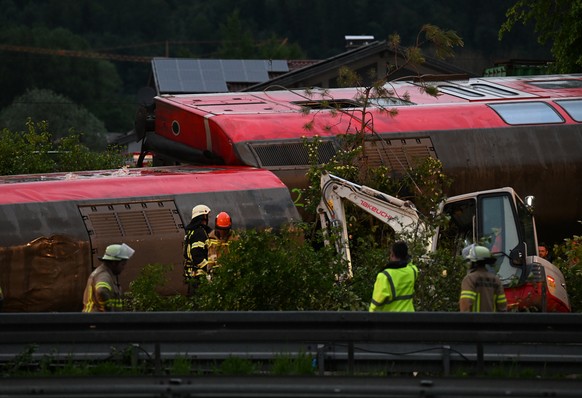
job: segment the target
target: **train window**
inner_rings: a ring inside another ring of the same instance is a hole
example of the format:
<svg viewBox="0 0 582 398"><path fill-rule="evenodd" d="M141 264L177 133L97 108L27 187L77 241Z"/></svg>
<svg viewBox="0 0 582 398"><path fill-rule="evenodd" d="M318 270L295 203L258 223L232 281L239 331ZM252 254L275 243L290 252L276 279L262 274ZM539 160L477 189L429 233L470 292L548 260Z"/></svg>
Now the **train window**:
<svg viewBox="0 0 582 398"><path fill-rule="evenodd" d="M369 101L370 104L376 106L380 107L395 106L403 106L414 105L414 103L413 102L398 98L392 97L383 97L381 98L370 98Z"/></svg>
<svg viewBox="0 0 582 398"><path fill-rule="evenodd" d="M532 81L526 82L529 84L540 88L547 89L563 89L578 88L582 88L582 80L566 79L562 80L556 80L536 81Z"/></svg>
<svg viewBox="0 0 582 398"><path fill-rule="evenodd" d="M518 93L497 87L486 84L471 84L471 88L477 91L481 92L485 94L490 95L501 97L514 97L519 95Z"/></svg>
<svg viewBox="0 0 582 398"><path fill-rule="evenodd" d="M557 113L555 109L545 102L524 102L518 103L512 102L514 103L492 104L488 104L505 122L511 125L544 124L563 123L564 119Z"/></svg>
<svg viewBox="0 0 582 398"><path fill-rule="evenodd" d="M439 85L438 88L441 92L453 95L461 96L462 97L479 98L484 97L484 94L482 94L476 91L469 90L464 88L447 85Z"/></svg>
<svg viewBox="0 0 582 398"><path fill-rule="evenodd" d="M582 100L559 100L555 102L563 108L574 120L578 122L582 122Z"/></svg>
<svg viewBox="0 0 582 398"><path fill-rule="evenodd" d="M349 99L330 99L328 100L318 100L298 101L294 101L291 103L301 106L302 108L306 108L310 110L329 109L337 109L354 108L361 107L361 104Z"/></svg>

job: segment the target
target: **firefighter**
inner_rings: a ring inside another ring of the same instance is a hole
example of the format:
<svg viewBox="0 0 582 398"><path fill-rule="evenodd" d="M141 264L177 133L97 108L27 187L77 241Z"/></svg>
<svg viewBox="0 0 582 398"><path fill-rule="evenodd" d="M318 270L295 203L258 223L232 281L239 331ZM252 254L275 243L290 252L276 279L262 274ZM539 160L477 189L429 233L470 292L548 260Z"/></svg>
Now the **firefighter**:
<svg viewBox="0 0 582 398"><path fill-rule="evenodd" d="M487 269L487 265L492 265L497 261L491 254L490 250L486 247L473 244L463 249L463 255L470 266L469 272L464 278L461 285L461 292L459 304L461 312L507 312L507 302L503 286L499 277L494 273Z"/></svg>
<svg viewBox="0 0 582 398"><path fill-rule="evenodd" d="M114 244L107 246L105 253L99 260L103 263L93 271L90 275L87 282L83 297L83 312L117 312L123 310L122 292L118 277L124 269L127 262L133 255L135 251L129 246L124 243L122 244Z"/></svg>
<svg viewBox="0 0 582 398"><path fill-rule="evenodd" d="M188 294L191 295L198 285L201 277L205 277L209 270L208 252L209 242L209 235L212 231L208 224L208 220L211 209L205 205L198 205L192 208L191 222L186 227L183 247L184 265L184 276L188 289Z"/></svg>
<svg viewBox="0 0 582 398"><path fill-rule="evenodd" d="M230 215L226 212L221 212L216 216L214 230L209 235L209 240L208 257L212 267L218 266L217 261L220 256L228 252L230 243L237 238L232 230L232 221Z"/></svg>
<svg viewBox="0 0 582 398"><path fill-rule="evenodd" d="M406 243L402 241L398 241L393 244L390 253L390 260L384 269L377 276L374 286L372 299L369 308L369 312L414 312L413 295L415 291L415 285L418 273L418 267L412 263L408 254L408 247Z"/></svg>

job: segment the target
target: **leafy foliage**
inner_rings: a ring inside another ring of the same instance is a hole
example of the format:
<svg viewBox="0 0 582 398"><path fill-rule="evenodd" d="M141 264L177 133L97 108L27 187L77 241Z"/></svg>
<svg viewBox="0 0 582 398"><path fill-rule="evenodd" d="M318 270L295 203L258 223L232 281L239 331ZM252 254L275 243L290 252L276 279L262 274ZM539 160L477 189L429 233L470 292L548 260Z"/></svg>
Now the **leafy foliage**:
<svg viewBox="0 0 582 398"><path fill-rule="evenodd" d="M180 295L164 296L157 291L158 286L163 286L167 281L167 274L171 269L171 265L155 264L147 264L140 272L139 277L133 280L130 284L130 291L125 294L125 306L128 310L137 311L184 311L192 309L192 302L186 297Z"/></svg>
<svg viewBox="0 0 582 398"><path fill-rule="evenodd" d="M572 73L582 71L582 16L582 0L519 0L513 6L509 8L506 14L507 19L500 28L499 35L500 39L513 28L516 24L532 22L535 24L535 30L538 35L538 43L543 44L549 41L552 45L551 50L555 58L555 64L552 69L558 73Z"/></svg>
<svg viewBox="0 0 582 398"><path fill-rule="evenodd" d="M211 282L203 282L196 292L196 308L201 310L250 311L343 310L361 308L360 300L341 284L337 283L337 276L345 271L345 265L330 248L323 247L316 250L314 246L305 243L296 229L277 231L244 231L237 241L231 243L229 253L220 258L220 267L215 269Z"/></svg>
<svg viewBox="0 0 582 398"><path fill-rule="evenodd" d="M29 120L26 125L27 131L12 131L6 128L0 131L0 175L9 175L43 173L107 169L118 168L124 165L126 160L121 151L113 148L103 152L92 152L84 145L80 143L78 135L70 135L54 142L53 136L50 132L48 124L44 121L36 123Z"/></svg>
<svg viewBox="0 0 582 398"><path fill-rule="evenodd" d="M559 268L563 274L565 279L572 312L582 312L582 236L575 235L571 238L565 239L562 244L554 246L553 251L554 257L552 261ZM582 224L582 220L578 222Z"/></svg>
<svg viewBox="0 0 582 398"><path fill-rule="evenodd" d="M271 372L274 375L310 375L314 374L313 363L313 357L310 355L305 353L301 353L295 357L291 357L287 355L277 355L274 361Z"/></svg>
<svg viewBox="0 0 582 398"><path fill-rule="evenodd" d="M216 370L216 373L222 375L227 375L231 376L236 375L240 376L243 375L249 375L254 374L257 370L257 365L248 359L231 356L220 363L220 364Z"/></svg>

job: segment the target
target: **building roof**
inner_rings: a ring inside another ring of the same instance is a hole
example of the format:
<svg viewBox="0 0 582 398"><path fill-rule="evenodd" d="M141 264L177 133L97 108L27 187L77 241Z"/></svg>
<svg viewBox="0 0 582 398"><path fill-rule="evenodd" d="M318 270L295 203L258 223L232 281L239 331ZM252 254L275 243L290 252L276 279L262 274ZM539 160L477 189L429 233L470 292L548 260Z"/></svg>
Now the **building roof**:
<svg viewBox="0 0 582 398"><path fill-rule="evenodd" d="M317 81L319 76L328 75L337 77L338 73L340 67L345 66L358 68L361 65L376 63L381 67L377 68L380 75L382 69L380 63L385 65L394 59L394 51L387 41L375 41L361 46L360 46L324 60L314 63L310 63L301 68L293 70L265 82L258 83L246 88L241 91L258 91L266 89L270 86L297 87L307 87L298 83L304 82ZM448 63L432 57L425 56L426 61L422 66L422 72L442 75L453 74L457 75L461 74L470 77L474 77L474 74ZM409 76L416 76L418 72L409 68L400 71L400 75ZM403 59L401 56L404 50L400 50L398 55ZM332 84L333 77L327 80ZM325 88L333 87L331 84Z"/></svg>
<svg viewBox="0 0 582 398"><path fill-rule="evenodd" d="M176 58L153 58L152 63L152 69L154 77L155 87L157 94L208 93L213 93L233 91L229 86L242 87L267 81L273 77L290 71L287 60L253 60L231 59L198 59Z"/></svg>

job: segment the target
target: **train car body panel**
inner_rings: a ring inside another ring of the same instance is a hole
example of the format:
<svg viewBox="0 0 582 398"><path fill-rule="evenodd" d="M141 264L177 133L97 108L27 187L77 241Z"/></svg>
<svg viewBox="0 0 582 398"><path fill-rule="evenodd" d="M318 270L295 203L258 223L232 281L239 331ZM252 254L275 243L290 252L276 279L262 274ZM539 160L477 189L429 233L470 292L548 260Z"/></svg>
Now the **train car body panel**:
<svg viewBox="0 0 582 398"><path fill-rule="evenodd" d="M579 232L578 220L582 215L579 198L582 194L582 74L483 78L460 81L431 82L440 89L441 96L428 96L417 83L397 82L391 85L396 94L389 99L387 107L398 109L398 114L393 118L375 106L368 107L368 119L373 120L365 146L369 166L388 165L396 177L402 175L420 159L432 157L442 161L445 173L455 181L447 195L511 186L522 195L534 195L537 199L536 215L541 239L550 242L560 242L563 238ZM305 172L310 165L303 139L318 136L321 141L319 156L322 161L330 160L339 148L337 135L356 132L362 108L356 101L361 88L322 90L293 90L172 96L166 95L156 97L152 115L155 120L154 130L147 133L168 144L162 148L146 138L143 149L154 152L161 161L167 156L185 163L199 161L195 156L173 157L172 142L213 156L227 164L241 164L268 169L273 172L291 189L306 187ZM325 107L330 104L339 106L342 112L333 112ZM401 100L406 93L409 101Z"/></svg>
<svg viewBox="0 0 582 398"><path fill-rule="evenodd" d="M0 185L0 219L2 223L0 257L0 278L5 296L4 310L9 312L66 311L80 311L82 307L82 295L89 273L97 266L106 246L113 243L125 242L137 251L120 276L120 284L126 290L145 265L158 263L172 266L168 284L160 291L165 294L186 293L182 275L182 245L185 225L190 221L191 208L199 203L207 204L215 214L221 211L230 212L234 229L265 228L279 228L300 218L285 185L269 171L247 167L201 167L174 166L120 170L2 177Z"/></svg>

